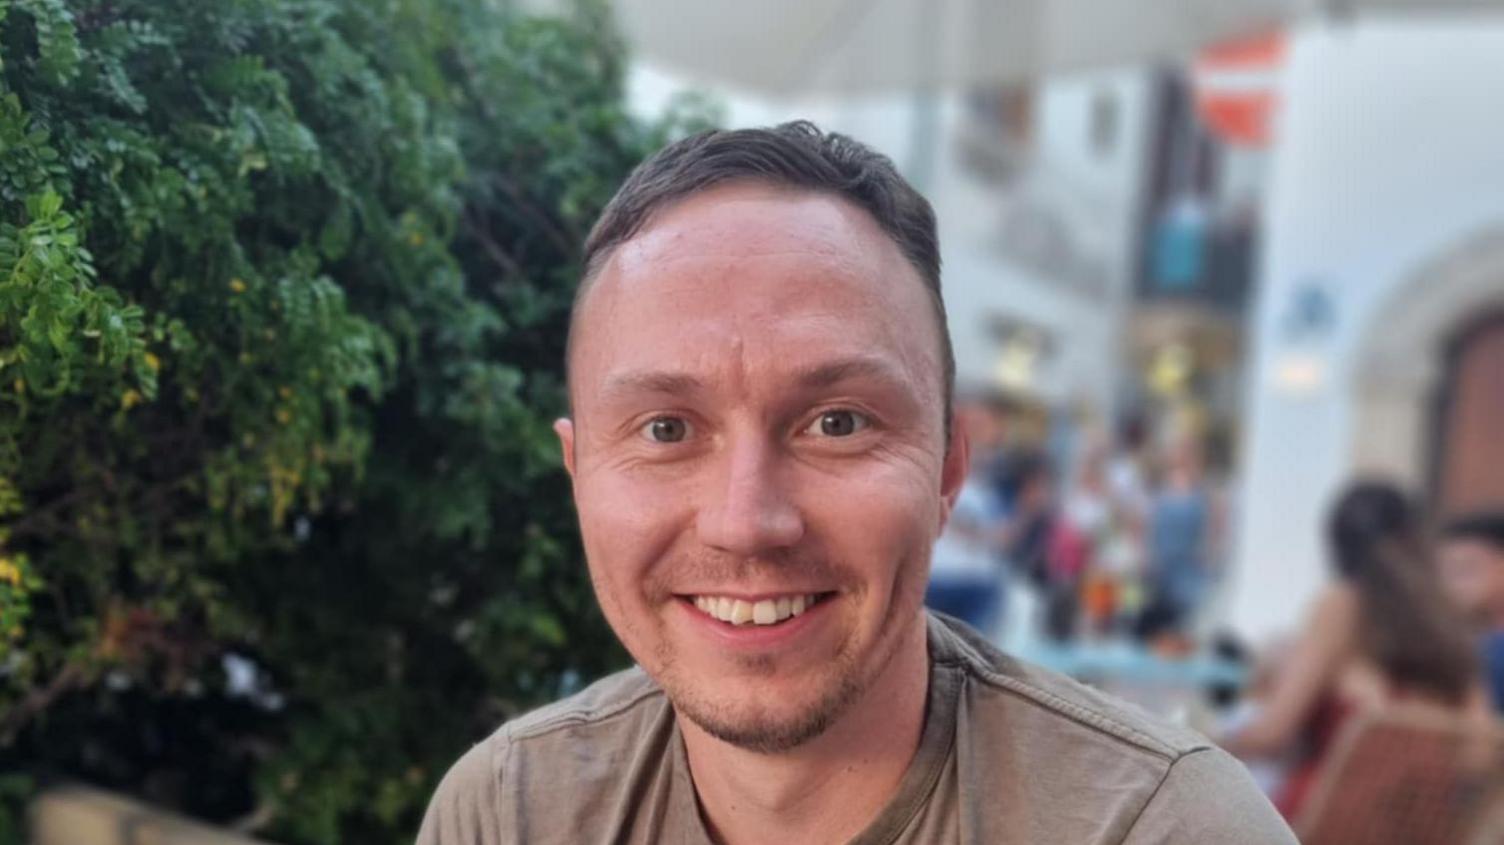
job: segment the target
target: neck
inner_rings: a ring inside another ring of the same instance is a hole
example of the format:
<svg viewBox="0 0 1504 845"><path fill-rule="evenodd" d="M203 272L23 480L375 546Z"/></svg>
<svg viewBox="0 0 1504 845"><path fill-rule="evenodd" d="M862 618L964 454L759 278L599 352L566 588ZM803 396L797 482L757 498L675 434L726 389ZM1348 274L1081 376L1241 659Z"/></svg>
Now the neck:
<svg viewBox="0 0 1504 845"><path fill-rule="evenodd" d="M917 615L889 663L858 700L821 735L786 753L764 754L733 746L710 736L688 720L680 719L694 785L706 820L717 840L728 845L846 840L856 835L881 813L898 788L919 745L925 714L929 676L925 618L922 612Z"/></svg>

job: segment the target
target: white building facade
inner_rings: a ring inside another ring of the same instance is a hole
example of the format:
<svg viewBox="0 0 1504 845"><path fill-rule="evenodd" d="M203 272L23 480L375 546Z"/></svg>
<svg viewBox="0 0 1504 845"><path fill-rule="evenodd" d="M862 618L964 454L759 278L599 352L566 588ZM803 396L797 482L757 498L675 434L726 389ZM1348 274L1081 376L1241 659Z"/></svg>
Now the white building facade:
<svg viewBox="0 0 1504 845"><path fill-rule="evenodd" d="M1311 599L1329 576L1323 531L1327 509L1343 485L1355 477L1377 475L1399 480L1422 495L1436 516L1504 494L1504 451L1488 441L1504 440L1504 322L1489 322L1504 314L1504 19L1356 21L1309 29L1292 35L1263 220L1264 246L1250 337L1254 339L1247 395L1229 613L1233 627L1256 640L1297 627Z"/></svg>

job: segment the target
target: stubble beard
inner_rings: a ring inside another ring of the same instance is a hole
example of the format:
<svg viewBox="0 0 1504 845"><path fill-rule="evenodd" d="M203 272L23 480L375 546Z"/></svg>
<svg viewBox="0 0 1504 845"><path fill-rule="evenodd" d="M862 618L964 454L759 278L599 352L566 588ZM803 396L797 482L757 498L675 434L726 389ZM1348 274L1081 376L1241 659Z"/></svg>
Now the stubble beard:
<svg viewBox="0 0 1504 845"><path fill-rule="evenodd" d="M898 652L908 639L908 628L920 606L895 593L894 600L905 605L885 620L877 644L877 658L864 667L856 644L847 639L829 665L813 670L814 677L830 679L819 696L810 704L787 714L777 714L760 705L745 707L721 702L703 693L704 685L685 675L666 640L659 645L657 679L678 715L692 722L704 732L735 747L763 754L786 753L823 735L862 698L896 658ZM774 675L779 667L772 657L740 658L737 663L747 676Z"/></svg>
<svg viewBox="0 0 1504 845"><path fill-rule="evenodd" d="M695 677L694 669L683 667L669 638L661 636L650 650L653 658L651 666L637 654L638 661L665 693L677 715L688 720L709 735L738 748L765 754L786 753L822 735L861 699L875 681L888 668L907 639L907 629L922 606L923 582L928 570L927 561L909 559L900 564L899 573L911 566L919 569L918 583L894 583L889 617L883 621L875 646L878 658L864 666L853 633L845 639L828 665L809 670L816 680L828 679L821 694L810 704L785 715L773 712L760 703L728 702L706 694L706 681ZM734 658L745 677L774 676L780 668L778 660L764 656ZM627 613L616 614L624 626L613 625L624 644L630 643L628 633L634 628ZM644 595L650 599L670 595L659 584L649 583ZM839 600L860 602L862 593L842 592ZM804 561L802 565L832 572L824 562ZM715 562L695 561L704 571L717 568ZM597 594L606 610L606 597L597 582ZM852 583L854 579L835 577L833 583Z"/></svg>
<svg viewBox="0 0 1504 845"><path fill-rule="evenodd" d="M844 648L834 662L833 683L810 705L784 716L772 713L760 706L750 712L745 708L714 701L703 695L693 682L682 677L671 655L662 664L660 683L678 715L690 721L711 736L736 747L764 754L780 754L796 748L821 735L845 713L868 687L853 656ZM750 674L772 674L776 669L772 660L764 658L757 661L742 661L744 667L754 670ZM766 665L767 669L750 665L755 662Z"/></svg>

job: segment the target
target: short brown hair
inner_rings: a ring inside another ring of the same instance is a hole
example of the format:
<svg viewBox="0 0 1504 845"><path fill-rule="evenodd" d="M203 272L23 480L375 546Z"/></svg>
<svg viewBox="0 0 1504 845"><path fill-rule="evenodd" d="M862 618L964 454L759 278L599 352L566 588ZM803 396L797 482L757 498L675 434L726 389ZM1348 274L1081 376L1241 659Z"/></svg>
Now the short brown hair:
<svg viewBox="0 0 1504 845"><path fill-rule="evenodd" d="M608 204L587 238L584 250L584 276L575 295L575 314L595 274L613 250L636 235L656 214L668 206L714 186L737 181L750 181L835 195L867 211L909 260L929 293L940 336L945 426L948 441L956 367L941 293L939 248L935 217L929 202L899 174L891 159L846 136L824 132L806 120L766 128L704 131L669 145L637 166ZM571 315L569 347L575 330Z"/></svg>
<svg viewBox="0 0 1504 845"><path fill-rule="evenodd" d="M1478 670L1475 651L1461 619L1447 603L1421 535L1420 510L1408 494L1395 483L1380 479L1363 479L1348 484L1328 514L1328 537L1337 575L1356 590L1360 609L1359 648L1397 688L1425 691L1458 705L1464 703Z"/></svg>

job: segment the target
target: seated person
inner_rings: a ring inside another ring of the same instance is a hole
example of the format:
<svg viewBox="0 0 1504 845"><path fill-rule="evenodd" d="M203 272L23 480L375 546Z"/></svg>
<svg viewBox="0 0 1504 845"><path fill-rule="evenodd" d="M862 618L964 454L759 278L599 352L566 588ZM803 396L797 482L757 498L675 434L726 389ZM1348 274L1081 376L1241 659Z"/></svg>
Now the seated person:
<svg viewBox="0 0 1504 845"><path fill-rule="evenodd" d="M1354 483L1339 499L1327 523L1336 579L1319 595L1307 625L1294 644L1264 708L1249 723L1224 738L1224 747L1241 756L1261 759L1294 752L1296 764L1274 800L1287 819L1296 819L1326 755L1347 718L1360 711L1375 710L1396 702L1423 703L1456 714L1486 712L1485 696L1477 680L1475 657L1466 633L1445 599L1420 534L1418 513L1400 489L1383 482Z"/></svg>
<svg viewBox="0 0 1504 845"><path fill-rule="evenodd" d="M1438 552L1438 563L1443 586L1449 596L1481 629L1480 647L1485 677L1495 708L1504 712L1504 511L1476 512L1453 520L1443 530Z"/></svg>

